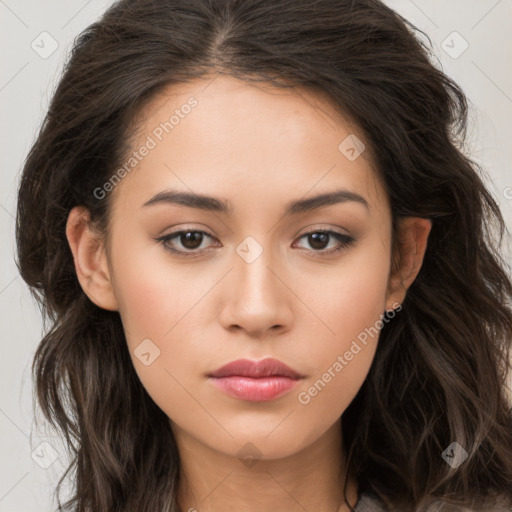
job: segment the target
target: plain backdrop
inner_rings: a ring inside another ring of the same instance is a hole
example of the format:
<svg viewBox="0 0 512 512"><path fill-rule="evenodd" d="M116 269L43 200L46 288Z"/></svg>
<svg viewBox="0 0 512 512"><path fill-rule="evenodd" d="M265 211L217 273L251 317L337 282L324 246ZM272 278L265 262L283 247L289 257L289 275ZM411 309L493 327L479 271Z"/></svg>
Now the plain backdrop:
<svg viewBox="0 0 512 512"><path fill-rule="evenodd" d="M51 496L56 483L67 465L67 459L59 439L46 429L34 425L30 368L34 351L41 338L42 324L38 308L17 271L13 258L15 247L14 236L16 193L22 166L40 124L74 38L88 25L97 19L112 2L108 0L0 0L0 48L1 56L0 79L1 138L4 149L0 169L0 227L2 238L0 249L0 304L2 319L2 337L0 363L0 512L55 511ZM509 120L512 116L512 0L387 0L387 4L428 34L442 69L460 84L468 97L471 109L467 142L472 157L483 165L488 175L488 186L501 206L509 228L512 220L512 124ZM502 249L509 261L512 254L508 238Z"/></svg>

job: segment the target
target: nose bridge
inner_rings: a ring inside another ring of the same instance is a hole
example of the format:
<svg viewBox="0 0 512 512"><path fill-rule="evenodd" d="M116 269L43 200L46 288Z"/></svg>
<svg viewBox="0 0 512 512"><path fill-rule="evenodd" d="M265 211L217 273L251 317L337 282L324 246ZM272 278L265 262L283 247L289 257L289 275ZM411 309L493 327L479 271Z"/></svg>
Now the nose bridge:
<svg viewBox="0 0 512 512"><path fill-rule="evenodd" d="M281 266L277 262L276 257L277 251L268 246L271 238L262 235L257 237L247 236L237 247L231 275L232 288L226 296L222 320L227 326L235 324L249 331L258 332L263 332L276 325L283 326L289 322L288 309L286 299L286 287L275 274L279 275Z"/></svg>
<svg viewBox="0 0 512 512"><path fill-rule="evenodd" d="M276 278L274 274L276 265L275 256L275 251L270 245L270 236L265 237L261 234L257 239L252 236L247 236L236 248L237 257L234 264L235 278L240 285L236 287L243 295L256 301L263 300L267 302L274 300L275 293L280 293L277 288L282 285Z"/></svg>

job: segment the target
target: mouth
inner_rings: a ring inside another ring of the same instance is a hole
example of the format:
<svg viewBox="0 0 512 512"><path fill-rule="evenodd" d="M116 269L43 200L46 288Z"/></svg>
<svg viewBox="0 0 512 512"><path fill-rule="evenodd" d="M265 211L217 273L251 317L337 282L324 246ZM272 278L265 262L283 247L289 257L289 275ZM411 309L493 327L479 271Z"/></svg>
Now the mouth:
<svg viewBox="0 0 512 512"><path fill-rule="evenodd" d="M213 385L234 398L250 401L269 401L284 395L296 386L305 376L278 360L273 358L267 358L259 361L254 361L246 359L240 359L227 364L207 375Z"/></svg>

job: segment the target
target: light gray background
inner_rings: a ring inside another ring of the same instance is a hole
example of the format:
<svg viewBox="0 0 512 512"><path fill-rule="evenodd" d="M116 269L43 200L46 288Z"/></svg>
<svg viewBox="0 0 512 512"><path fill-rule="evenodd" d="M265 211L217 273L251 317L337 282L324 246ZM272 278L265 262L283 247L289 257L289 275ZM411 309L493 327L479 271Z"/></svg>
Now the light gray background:
<svg viewBox="0 0 512 512"><path fill-rule="evenodd" d="M40 124L74 38L111 4L111 0L20 0L0 0L0 49L1 53L0 84L1 134L4 150L0 173L0 227L2 235L0 277L0 304L2 319L2 335L0 368L0 512L50 511L55 508L50 499L53 489L67 462L60 442L50 431L34 424L30 367L35 348L40 340L42 325L39 312L14 264L14 223L17 185L22 165ZM468 149L476 160L483 164L488 173L488 186L499 202L510 230L512 218L512 123L512 77L510 64L512 60L512 0L387 0L387 4L411 21L430 36L437 56L445 72L459 82L467 95L471 106L471 121L468 136ZM47 442L58 452L58 457L46 470L35 461L50 460L51 450L41 442ZM510 262L511 249L508 241L503 250ZM59 47L49 56L53 44L52 37ZM463 49L464 39L469 46L461 55L457 55Z"/></svg>

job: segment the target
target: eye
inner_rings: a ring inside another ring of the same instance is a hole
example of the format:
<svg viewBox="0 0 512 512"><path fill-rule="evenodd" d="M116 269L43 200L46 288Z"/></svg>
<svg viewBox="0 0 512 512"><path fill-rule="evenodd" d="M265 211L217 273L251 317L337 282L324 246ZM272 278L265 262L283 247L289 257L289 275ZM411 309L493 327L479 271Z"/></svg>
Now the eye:
<svg viewBox="0 0 512 512"><path fill-rule="evenodd" d="M318 230L314 231L311 231L302 235L299 240L305 238L310 245L314 250L308 252L313 252L322 254L331 254L340 252L349 246L355 240L351 237L333 230ZM328 250L324 250L328 244L328 243L333 240L337 242L337 246Z"/></svg>
<svg viewBox="0 0 512 512"><path fill-rule="evenodd" d="M165 249L179 256L191 257L198 256L205 252L204 247L201 247L205 239L215 239L205 231L188 229L178 231L159 237L155 240L163 245ZM298 240L306 239L313 249L307 252L325 254L330 254L340 252L354 242L353 238L347 235L331 230L316 230L303 234ZM336 247L325 250L331 241L338 242Z"/></svg>
<svg viewBox="0 0 512 512"><path fill-rule="evenodd" d="M161 243L167 250L179 255L190 256L188 255L195 256L194 252L197 252L205 238L214 238L205 232L198 230L187 229L185 230L177 231L157 238L156 241ZM181 248L176 249L173 245L178 242Z"/></svg>

